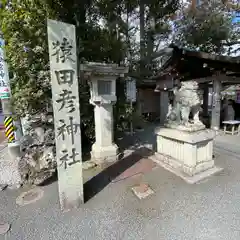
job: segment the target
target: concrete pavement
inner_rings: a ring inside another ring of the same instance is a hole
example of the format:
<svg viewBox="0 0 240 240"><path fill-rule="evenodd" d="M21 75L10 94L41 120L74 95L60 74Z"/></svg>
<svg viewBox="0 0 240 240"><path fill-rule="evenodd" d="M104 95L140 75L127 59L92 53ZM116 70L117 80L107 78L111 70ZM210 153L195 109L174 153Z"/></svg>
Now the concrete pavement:
<svg viewBox="0 0 240 240"><path fill-rule="evenodd" d="M6 139L5 135L5 131L3 129L2 131L0 127L0 143L4 142Z"/></svg>
<svg viewBox="0 0 240 240"><path fill-rule="evenodd" d="M134 240L138 239L151 240L157 239L171 240L239 240L240 234L240 145L240 137L231 138L227 141L217 136L215 152L217 164L224 168L223 172L195 185L189 185L174 175L159 167L155 167L151 170L124 180L107 183L111 180L114 180L111 171L106 171L103 175L86 185L86 195L94 189L96 194L79 209L75 211L64 213L60 212L58 200L57 183L44 187L44 197L35 203L21 207L15 204L17 196L24 190L6 190L0 193L0 220L11 224L11 230L4 236L0 236L0 239L15 240L51 240L98 240ZM148 183L155 193L145 200L140 200L133 195L131 188L139 183ZM131 163L136 164L137 159ZM107 184L100 184L101 181Z"/></svg>

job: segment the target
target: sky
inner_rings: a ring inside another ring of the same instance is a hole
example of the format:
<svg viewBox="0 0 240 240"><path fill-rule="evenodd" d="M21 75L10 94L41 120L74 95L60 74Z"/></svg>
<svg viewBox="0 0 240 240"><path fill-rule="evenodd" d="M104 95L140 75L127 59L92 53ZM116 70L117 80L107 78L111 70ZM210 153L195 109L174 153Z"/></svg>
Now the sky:
<svg viewBox="0 0 240 240"><path fill-rule="evenodd" d="M234 14L235 16L233 19L232 23L239 23L240 25L240 11Z"/></svg>

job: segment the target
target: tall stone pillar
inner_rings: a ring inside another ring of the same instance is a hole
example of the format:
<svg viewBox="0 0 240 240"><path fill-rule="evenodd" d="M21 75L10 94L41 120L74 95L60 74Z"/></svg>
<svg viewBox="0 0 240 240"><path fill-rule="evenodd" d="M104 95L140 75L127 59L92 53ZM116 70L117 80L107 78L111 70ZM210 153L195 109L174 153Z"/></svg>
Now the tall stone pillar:
<svg viewBox="0 0 240 240"><path fill-rule="evenodd" d="M213 94L212 110L211 123L211 128L214 130L219 130L220 126L220 122L221 104L221 92L222 88L221 79L220 79L216 77L216 78L213 79Z"/></svg>
<svg viewBox="0 0 240 240"><path fill-rule="evenodd" d="M161 125L164 124L165 121L167 116L169 106L169 102L168 91L161 91L160 94L160 123Z"/></svg>
<svg viewBox="0 0 240 240"><path fill-rule="evenodd" d="M114 143L113 124L113 107L114 101L109 103L97 104L93 104L94 106L95 124L95 138L96 138L95 142L92 147L92 153L91 151L92 158L96 160L97 161L109 161L107 162L115 161L118 153L118 148L116 144Z"/></svg>
<svg viewBox="0 0 240 240"><path fill-rule="evenodd" d="M77 71L76 38L76 33L75 26L68 24L48 19L48 39L51 79L52 95L52 99L54 115L55 139L56 147L56 156L58 176L58 184L60 205L62 210L66 211L74 208L78 208L84 202L83 187L82 162L82 153L80 115L79 97Z"/></svg>

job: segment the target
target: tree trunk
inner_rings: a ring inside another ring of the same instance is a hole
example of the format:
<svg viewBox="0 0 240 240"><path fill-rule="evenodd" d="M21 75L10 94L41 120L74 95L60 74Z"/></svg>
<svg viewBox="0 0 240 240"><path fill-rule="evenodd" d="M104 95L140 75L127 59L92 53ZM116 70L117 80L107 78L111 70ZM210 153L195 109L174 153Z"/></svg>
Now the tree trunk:
<svg viewBox="0 0 240 240"><path fill-rule="evenodd" d="M140 0L140 81L143 81L144 76L143 75L145 67L143 60L144 59L146 54L145 43L145 7L144 0ZM143 120L141 108L141 104L139 96L139 90L137 90L136 103L136 115L137 123L134 124L136 128L142 127L143 123Z"/></svg>
<svg viewBox="0 0 240 240"><path fill-rule="evenodd" d="M140 60L141 58L140 65L140 70L141 76L144 68L144 66L143 62L142 62L145 56L145 15L144 6L145 8L144 1L142 0L140 0Z"/></svg>

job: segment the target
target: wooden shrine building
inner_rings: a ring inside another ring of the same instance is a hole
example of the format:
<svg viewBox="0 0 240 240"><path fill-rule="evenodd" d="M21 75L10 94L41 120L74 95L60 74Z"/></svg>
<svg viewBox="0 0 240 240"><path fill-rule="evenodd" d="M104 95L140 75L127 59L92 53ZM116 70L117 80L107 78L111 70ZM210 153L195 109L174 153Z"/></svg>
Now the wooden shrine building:
<svg viewBox="0 0 240 240"><path fill-rule="evenodd" d="M155 91L159 91L161 96L161 105L160 109L162 118L164 120L168 105L168 93L173 87L181 81L195 80L199 83L199 87L203 90L203 108L206 115L208 111L208 105L209 87L213 87L213 99L211 115L211 128L218 130L220 126L221 96L221 91L227 86L240 83L240 57L233 57L216 55L203 52L193 51L187 49L179 48L172 44L165 53L167 54L160 56L165 59L155 75L150 78L156 81L156 87Z"/></svg>

